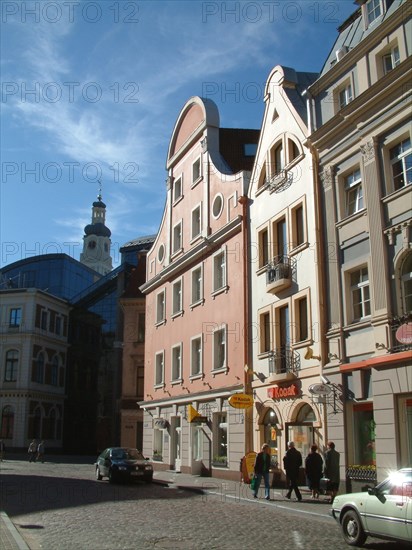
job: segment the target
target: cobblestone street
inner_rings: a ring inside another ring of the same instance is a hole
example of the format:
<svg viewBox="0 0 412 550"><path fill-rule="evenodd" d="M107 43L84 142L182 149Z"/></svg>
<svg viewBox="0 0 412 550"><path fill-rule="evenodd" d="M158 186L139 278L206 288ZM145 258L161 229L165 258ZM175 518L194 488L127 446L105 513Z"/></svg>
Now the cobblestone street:
<svg viewBox="0 0 412 550"><path fill-rule="evenodd" d="M196 487L182 487L178 484L161 482L163 473L156 473L157 482L149 485L112 485L105 481L95 481L92 462L75 464L47 462L43 464L31 463L21 460L2 462L1 500L2 506L31 550L114 549L208 549L249 549L260 547L290 549L347 549L336 523L328 515L329 506L325 503L306 500L302 503L286 502L281 493L274 493L272 502L251 499L249 488L238 483L226 484L210 478L196 478ZM396 545L369 539L365 547L371 549L394 550Z"/></svg>

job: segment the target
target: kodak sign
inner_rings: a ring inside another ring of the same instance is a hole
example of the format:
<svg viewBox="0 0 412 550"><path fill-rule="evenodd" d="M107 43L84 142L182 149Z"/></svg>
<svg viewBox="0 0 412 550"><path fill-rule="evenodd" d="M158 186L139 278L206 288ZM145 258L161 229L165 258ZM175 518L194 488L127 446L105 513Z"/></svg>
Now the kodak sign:
<svg viewBox="0 0 412 550"><path fill-rule="evenodd" d="M276 386L272 387L267 390L269 397L273 399L283 399L287 398L296 397L299 395L299 389L296 384L291 384L288 386Z"/></svg>

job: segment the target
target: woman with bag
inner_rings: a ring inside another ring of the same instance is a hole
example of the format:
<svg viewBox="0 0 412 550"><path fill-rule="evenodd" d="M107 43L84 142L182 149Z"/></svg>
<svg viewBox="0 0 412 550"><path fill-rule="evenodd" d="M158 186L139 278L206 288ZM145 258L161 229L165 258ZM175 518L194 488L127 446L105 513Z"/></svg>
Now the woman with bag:
<svg viewBox="0 0 412 550"><path fill-rule="evenodd" d="M254 469L254 478L251 483L251 488L254 493L254 498L258 498L258 493L262 477L263 477L265 485L265 499L270 501L270 486L269 482L270 456L270 446L266 443L262 445L261 452L258 453L255 460Z"/></svg>

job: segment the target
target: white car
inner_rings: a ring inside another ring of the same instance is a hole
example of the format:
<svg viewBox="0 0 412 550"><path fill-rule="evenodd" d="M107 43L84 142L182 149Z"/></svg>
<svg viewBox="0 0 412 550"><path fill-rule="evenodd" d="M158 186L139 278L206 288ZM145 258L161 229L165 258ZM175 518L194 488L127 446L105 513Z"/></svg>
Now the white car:
<svg viewBox="0 0 412 550"><path fill-rule="evenodd" d="M350 546L362 546L369 535L378 538L391 540L399 542L412 543L412 468L405 468L390 474L388 478L373 488L369 488L367 492L339 495L335 497L330 514L340 523L344 539Z"/></svg>

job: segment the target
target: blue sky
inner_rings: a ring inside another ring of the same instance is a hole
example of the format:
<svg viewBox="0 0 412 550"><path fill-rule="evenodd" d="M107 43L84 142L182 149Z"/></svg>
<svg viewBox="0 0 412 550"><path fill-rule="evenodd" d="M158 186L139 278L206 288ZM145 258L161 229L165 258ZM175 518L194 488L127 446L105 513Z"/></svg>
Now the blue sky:
<svg viewBox="0 0 412 550"><path fill-rule="evenodd" d="M1 266L35 254L64 252L78 259L82 248L83 227L90 222L92 203L97 196L101 179L103 199L107 206L107 225L112 230L113 258L116 266L119 261L119 248L130 239L157 232L165 204L166 154L172 130L182 107L191 96L200 95L214 100L219 108L222 127L259 128L263 114L263 89L267 77L274 66L280 64L302 71L319 71L337 36L337 28L357 7L352 0L330 1L324 0L241 2L152 0L144 1L88 0L34 1L1 1L1 75L2 79L1 128Z"/></svg>

